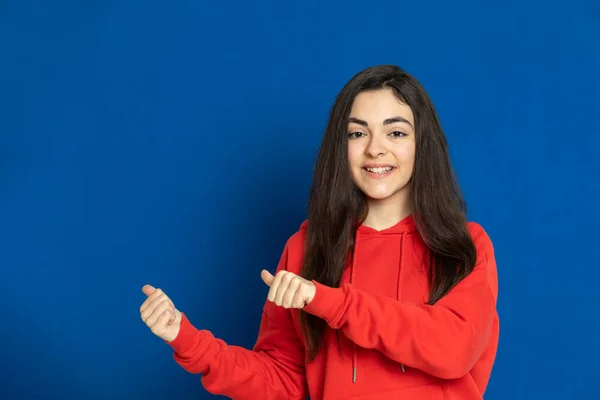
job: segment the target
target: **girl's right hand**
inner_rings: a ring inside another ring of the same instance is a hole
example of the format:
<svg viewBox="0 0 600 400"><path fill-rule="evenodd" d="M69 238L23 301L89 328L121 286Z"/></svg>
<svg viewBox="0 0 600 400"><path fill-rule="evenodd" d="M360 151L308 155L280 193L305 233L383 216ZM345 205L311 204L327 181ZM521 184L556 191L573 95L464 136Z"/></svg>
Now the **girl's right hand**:
<svg viewBox="0 0 600 400"><path fill-rule="evenodd" d="M173 341L177 336L179 332L182 318L181 312L175 308L174 304L166 294L160 289L156 289L149 285L145 285L142 289L143 293L148 296L140 308L141 318L155 335L168 342Z"/></svg>

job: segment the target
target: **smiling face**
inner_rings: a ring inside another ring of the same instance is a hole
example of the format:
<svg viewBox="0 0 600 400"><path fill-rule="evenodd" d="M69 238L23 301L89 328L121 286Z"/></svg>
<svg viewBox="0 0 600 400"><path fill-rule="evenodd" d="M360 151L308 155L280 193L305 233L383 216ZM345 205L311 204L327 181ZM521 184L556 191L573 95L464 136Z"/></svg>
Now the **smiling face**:
<svg viewBox="0 0 600 400"><path fill-rule="evenodd" d="M407 205L411 179L413 171L416 147L413 112L410 107L399 100L390 89L362 92L356 96L350 114L348 125L348 152L349 164L354 183L367 197L370 204L383 204L396 203L403 207Z"/></svg>

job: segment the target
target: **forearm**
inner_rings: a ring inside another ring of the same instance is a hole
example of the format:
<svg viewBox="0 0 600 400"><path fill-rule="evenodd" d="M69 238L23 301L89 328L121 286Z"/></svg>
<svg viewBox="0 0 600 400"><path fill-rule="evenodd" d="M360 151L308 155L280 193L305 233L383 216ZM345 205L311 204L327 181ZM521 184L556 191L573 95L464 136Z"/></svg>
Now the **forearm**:
<svg viewBox="0 0 600 400"><path fill-rule="evenodd" d="M227 344L222 340L215 338L209 331L196 329L184 315L180 335L170 344L175 351L174 356L175 361L190 373L202 374L202 382L206 390L213 394L223 395L233 399L242 400L259 398L268 400L291 399L305 399L305 387L303 364L297 362L296 354L302 355L302 349L291 348L289 342L285 344L285 350L280 344L282 340L269 340L280 336L282 328L264 313L260 336L253 350Z"/></svg>
<svg viewBox="0 0 600 400"><path fill-rule="evenodd" d="M369 294L347 284L339 288L330 288L317 283L317 294L313 302L304 309L322 318L334 329L339 329L351 340L361 347L379 350L391 359L442 378L455 378L464 375L480 356L490 337L495 315L495 299L486 281L485 268L475 270L447 295L435 305L414 304L404 303L390 297Z"/></svg>

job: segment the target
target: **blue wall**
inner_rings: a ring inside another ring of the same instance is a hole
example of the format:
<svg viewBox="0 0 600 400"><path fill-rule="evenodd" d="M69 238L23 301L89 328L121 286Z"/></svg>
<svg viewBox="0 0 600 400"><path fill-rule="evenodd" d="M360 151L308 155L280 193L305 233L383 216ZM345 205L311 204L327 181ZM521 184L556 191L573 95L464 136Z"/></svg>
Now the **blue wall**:
<svg viewBox="0 0 600 400"><path fill-rule="evenodd" d="M274 269L285 242L303 220L313 161L333 98L352 74L372 64L397 63L420 79L433 97L451 143L452 156L470 207L470 217L486 227L495 244L500 277L501 343L487 399L598 399L598 277L597 259L599 174L600 93L600 7L578 0L564 7L544 2L507 2L485 11L479 3L370 1L366 2L241 2L217 5L196 1L33 2L20 0L0 2L0 303L3 307L0 334L1 399L123 399L146 398L209 399L198 379L175 364L170 349L150 333L139 318L143 283L161 286L199 327L207 328L230 343L252 347L267 290L259 276L261 268Z"/></svg>

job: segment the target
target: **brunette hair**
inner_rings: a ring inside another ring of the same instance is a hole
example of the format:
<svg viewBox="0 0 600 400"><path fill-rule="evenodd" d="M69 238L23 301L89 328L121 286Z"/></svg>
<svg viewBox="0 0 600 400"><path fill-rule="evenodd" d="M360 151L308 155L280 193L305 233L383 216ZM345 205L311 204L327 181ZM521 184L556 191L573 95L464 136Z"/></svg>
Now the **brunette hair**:
<svg viewBox="0 0 600 400"><path fill-rule="evenodd" d="M365 220L368 211L366 197L353 182L348 163L348 120L354 99L360 92L386 89L390 89L398 99L410 107L414 116L416 140L416 150L410 196L412 215L418 230L429 251L429 269L430 290L428 304L434 304L473 270L476 258L476 249L466 227L466 207L449 157L447 141L432 102L423 87L417 80L396 65L381 65L368 68L355 75L342 89L332 107L326 129L316 160L308 204L308 224L304 259L301 274L305 279L312 279L331 287L338 287L349 256L353 252L354 236L357 226ZM314 359L321 345L326 325L325 321L301 310L301 322L308 349L308 360Z"/></svg>

